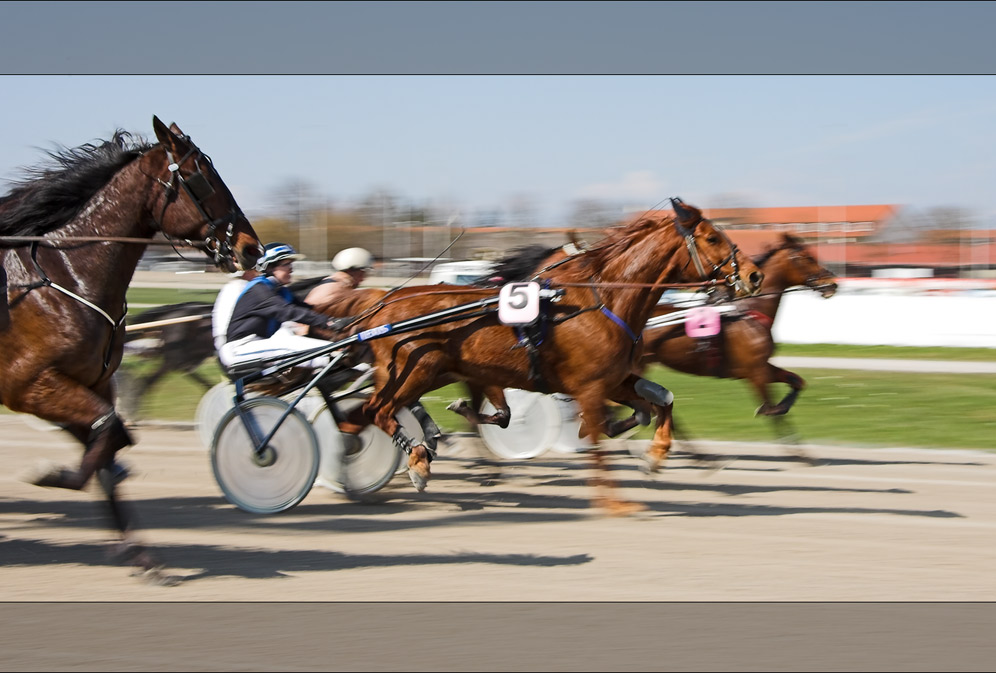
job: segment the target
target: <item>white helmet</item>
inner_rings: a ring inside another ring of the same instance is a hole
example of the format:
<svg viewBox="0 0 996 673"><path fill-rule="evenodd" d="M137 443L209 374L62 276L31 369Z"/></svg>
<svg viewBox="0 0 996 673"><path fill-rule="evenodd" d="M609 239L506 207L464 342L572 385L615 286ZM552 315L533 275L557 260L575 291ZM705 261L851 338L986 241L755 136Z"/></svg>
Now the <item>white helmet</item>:
<svg viewBox="0 0 996 673"><path fill-rule="evenodd" d="M356 269L369 270L373 268L373 257L371 253L365 249L357 247L342 250L336 254L332 262L332 266L338 271L344 271Z"/></svg>

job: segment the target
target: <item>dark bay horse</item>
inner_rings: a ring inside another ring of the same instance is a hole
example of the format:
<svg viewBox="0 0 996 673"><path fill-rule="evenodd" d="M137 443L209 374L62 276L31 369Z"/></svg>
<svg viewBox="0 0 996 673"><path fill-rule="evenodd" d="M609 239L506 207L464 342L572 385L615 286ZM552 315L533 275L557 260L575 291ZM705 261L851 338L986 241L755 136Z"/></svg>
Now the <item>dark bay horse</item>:
<svg viewBox="0 0 996 673"><path fill-rule="evenodd" d="M640 359L641 371L653 363L660 363L676 370L695 375L747 380L762 404L755 413L766 416L780 416L788 412L805 386L804 380L798 375L778 367L770 362L775 349L772 328L783 294L790 287L801 286L817 291L825 298L833 296L837 288L835 275L820 265L798 237L784 233L779 243L752 260L765 274L760 294L754 297L735 300L736 312L722 320L719 335L703 339L687 336L683 323L646 329L644 333L645 349ZM776 383L787 384L791 389L779 403L773 405L768 386ZM677 310L674 306L662 305L653 312L655 316L666 315Z"/></svg>
<svg viewBox="0 0 996 673"><path fill-rule="evenodd" d="M424 445L413 443L393 417L396 409L455 379L482 388L499 413L486 422L507 422L509 411L501 389L505 388L567 393L577 401L583 413L583 431L595 447L592 452L597 475L594 485L604 487L596 500L613 513L625 513L639 507L620 500L606 474L605 458L596 441L606 430L606 399L642 408L650 405L658 419L651 451L653 469L660 465L670 447L670 415L673 398L666 389L631 373L641 348L640 333L668 283L728 283L738 297L757 293L763 276L752 262L740 258L733 243L696 209L674 198L675 217L644 217L610 231L602 241L583 253L556 258L534 276L538 282L564 291L558 302L550 303L535 343L536 358L531 357L515 329L500 322L494 311L476 311L466 318L368 342L375 359L375 389L370 401L339 427L345 432L357 432L370 420L388 434L409 456L409 473L417 490L423 490L428 481L430 454ZM498 290L439 285L426 288L403 288L392 293L365 321L365 326L385 325L497 296Z"/></svg>
<svg viewBox="0 0 996 673"><path fill-rule="evenodd" d="M116 495L115 453L133 442L115 409L112 377L121 362L125 337L126 292L140 258L155 235L201 250L225 271L252 266L262 251L259 239L209 159L174 123L169 128L156 117L152 120L158 144L135 141L130 134L118 130L109 141L51 152L52 166L33 169L0 202L0 256L7 287L0 330L0 402L14 411L28 413L63 427L85 447L79 468L53 468L30 479L36 485L82 490L95 473L106 497L115 527L122 537L122 550L132 563L153 572L156 565L150 554L133 541L128 510Z"/></svg>
<svg viewBox="0 0 996 673"><path fill-rule="evenodd" d="M212 303L192 301L149 308L128 322L126 338L125 357L136 355L158 361L155 368L147 373L125 379L120 378L124 370L118 371L118 405L130 419L136 418L144 398L163 377L174 372L182 373L192 379L207 391L214 385L199 374L197 370L208 359L215 355L212 333ZM132 347L143 342L152 342L149 346L133 349Z"/></svg>

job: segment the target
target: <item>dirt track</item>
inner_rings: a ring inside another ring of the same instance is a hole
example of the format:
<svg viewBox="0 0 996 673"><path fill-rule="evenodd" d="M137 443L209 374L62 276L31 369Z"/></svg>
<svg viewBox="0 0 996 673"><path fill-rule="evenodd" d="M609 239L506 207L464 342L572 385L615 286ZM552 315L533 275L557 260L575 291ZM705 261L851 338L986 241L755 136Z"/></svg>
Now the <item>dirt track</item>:
<svg viewBox="0 0 996 673"><path fill-rule="evenodd" d="M44 489L19 482L16 475L42 459L75 464L79 451L58 432L36 431L16 416L1 416L0 454L6 468L0 479L0 597L12 601L995 601L996 453L811 447L826 464L811 468L776 446L699 445L739 458L719 471L711 471L678 448L664 472L655 478L641 474L637 461L619 445L611 457L625 496L649 505L645 512L626 519L608 518L589 507L588 465L583 455L550 454L528 462L504 463L504 478L494 485L481 485L486 472L474 465L467 445L443 447L427 492L417 494L403 475L363 504L317 488L295 510L272 516L249 515L227 503L213 480L206 453L191 430L138 428L138 444L123 455L136 474L121 487L138 512L142 533L180 582L172 588L144 584L106 556L108 533L97 494Z"/></svg>

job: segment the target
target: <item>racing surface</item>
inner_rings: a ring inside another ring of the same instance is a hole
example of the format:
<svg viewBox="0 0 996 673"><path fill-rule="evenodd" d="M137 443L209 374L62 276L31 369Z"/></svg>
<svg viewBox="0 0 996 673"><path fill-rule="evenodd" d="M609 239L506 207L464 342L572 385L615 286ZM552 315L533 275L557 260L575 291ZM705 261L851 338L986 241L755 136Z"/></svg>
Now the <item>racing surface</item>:
<svg viewBox="0 0 996 673"><path fill-rule="evenodd" d="M143 426L135 430L138 445L120 454L134 474L120 489L136 510L141 538L151 545L177 584L169 587L147 584L108 556L110 535L100 494L39 488L19 481L18 475L43 460L76 465L80 451L62 432L40 430L17 415L0 415L0 455L6 468L0 476L0 596L9 601L669 601L996 601L996 546L996 453L830 447L805 447L821 464L812 467L778 445L678 443L661 475L646 476L624 442L606 444L623 496L646 504L646 511L627 518L611 518L590 506L592 472L584 454L547 454L528 461L502 461L498 479L493 469L477 464L480 449L467 437L442 445L428 489L419 495L403 474L362 503L316 487L296 509L276 515L249 515L226 502L213 478L207 455L194 430ZM696 461L687 448L726 458Z"/></svg>

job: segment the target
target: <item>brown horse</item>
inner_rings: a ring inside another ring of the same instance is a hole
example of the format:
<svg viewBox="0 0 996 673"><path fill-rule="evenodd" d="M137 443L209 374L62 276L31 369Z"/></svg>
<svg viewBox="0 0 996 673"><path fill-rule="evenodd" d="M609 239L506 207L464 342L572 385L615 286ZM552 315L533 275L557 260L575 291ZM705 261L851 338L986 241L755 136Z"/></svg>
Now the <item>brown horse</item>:
<svg viewBox="0 0 996 673"><path fill-rule="evenodd" d="M825 298L833 296L837 288L834 275L819 264L800 239L786 232L778 244L752 260L765 274L760 295L734 301L736 310L721 321L721 331L715 337L695 338L688 336L682 324L646 328L644 332L645 349L640 359L641 371L653 363L660 363L679 371L696 375L721 378L744 379L752 386L761 404L755 413L767 416L780 416L788 412L805 386L804 380L796 374L775 366L770 361L775 349L772 328L783 294L789 287L804 286L818 292ZM791 389L779 403L773 405L768 386L776 383L786 383ZM676 307L662 304L654 312L654 318L676 312Z"/></svg>
<svg viewBox="0 0 996 673"><path fill-rule="evenodd" d="M30 479L36 485L82 490L95 473L107 499L115 527L122 537L121 549L134 564L151 571L156 567L152 557L133 541L127 508L116 496L116 486L122 475L115 470L114 455L133 441L115 410L112 377L121 361L125 336L126 292L141 255L156 234L201 250L226 272L254 265L262 247L253 229L209 160L175 124L167 128L156 116L152 121L158 143L135 142L129 134L119 131L108 142L50 153L54 166L35 169L0 201L0 255L6 281L5 321L0 324L0 400L7 407L60 425L86 447L78 469L50 469Z"/></svg>
<svg viewBox="0 0 996 673"><path fill-rule="evenodd" d="M556 259L535 275L536 281L563 292L557 301L547 300L547 309L537 328L519 331L500 322L495 310L473 308L462 314L458 307L497 299L497 290L444 285L396 290L364 323L368 325L401 325L407 320L445 310L454 311L437 325L368 341L375 359L375 393L340 429L357 433L370 420L388 434L409 456L409 473L417 490L423 490L429 478L430 454L424 445L413 443L393 417L396 409L457 378L482 388L499 412L489 422L507 422L509 414L501 389L512 388L566 393L575 399L582 409L585 433L596 447L592 453L598 476L594 484L607 487L600 501L613 513L624 513L636 507L618 499L604 473L607 468L596 439L606 432L605 400L654 409L658 418L650 454L652 468L658 467L670 447L670 415L673 397L666 389L631 373L641 348L640 333L668 283L729 284L739 297L757 292L763 275L750 260L741 260L733 243L695 208L673 198L676 217L644 217L611 231L600 243L580 254Z"/></svg>

